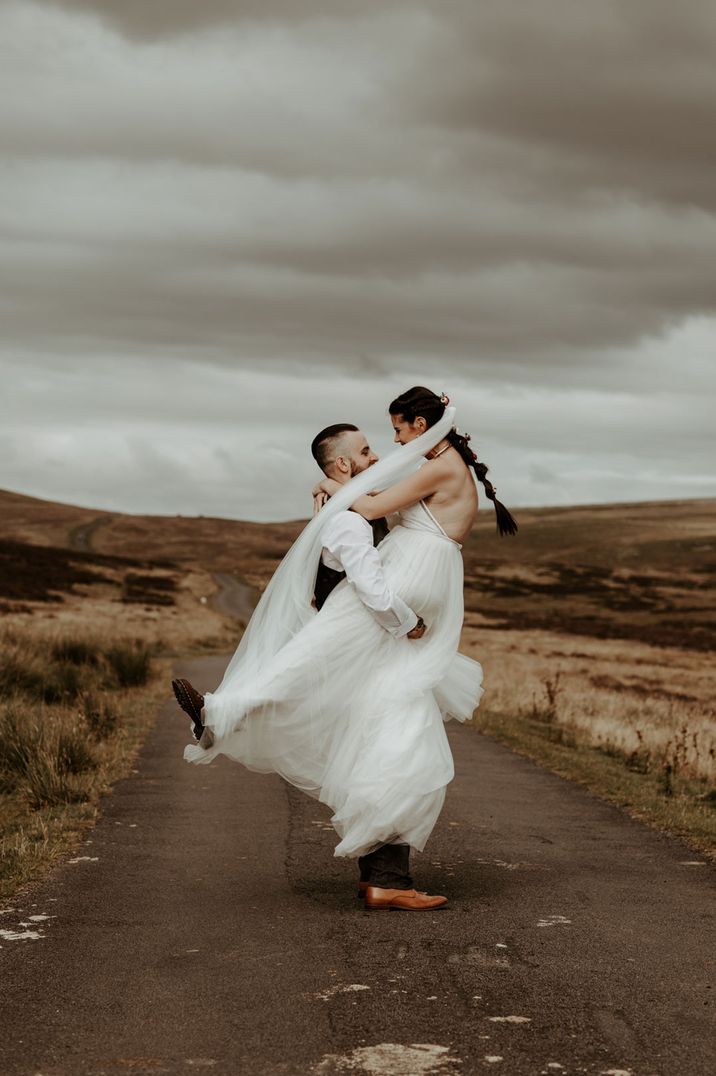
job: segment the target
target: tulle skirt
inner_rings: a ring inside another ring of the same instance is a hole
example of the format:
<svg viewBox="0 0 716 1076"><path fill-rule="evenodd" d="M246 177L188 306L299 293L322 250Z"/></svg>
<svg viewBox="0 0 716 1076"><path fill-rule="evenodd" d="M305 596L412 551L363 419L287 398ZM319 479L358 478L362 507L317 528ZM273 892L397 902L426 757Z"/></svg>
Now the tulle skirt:
<svg viewBox="0 0 716 1076"><path fill-rule="evenodd" d="M227 677L215 694L206 694L204 716L216 739L208 752L195 745L185 748L186 759L206 763L221 752L252 770L276 773L333 809L332 823L341 839L334 852L338 856L358 856L388 842L402 842L422 851L443 805L446 787L455 771L443 723L450 717L465 721L471 716L481 697L482 666L457 653L463 618L463 566L459 546L437 533L398 525L381 543L380 550L388 583L427 624L422 640L396 639L381 627L347 581L339 584L318 614L282 648L260 676Z"/></svg>

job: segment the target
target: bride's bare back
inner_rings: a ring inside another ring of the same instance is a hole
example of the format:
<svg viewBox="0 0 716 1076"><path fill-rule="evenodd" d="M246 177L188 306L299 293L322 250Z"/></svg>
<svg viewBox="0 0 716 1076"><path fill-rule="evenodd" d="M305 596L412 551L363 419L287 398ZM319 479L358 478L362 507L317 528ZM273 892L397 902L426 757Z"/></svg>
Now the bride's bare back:
<svg viewBox="0 0 716 1076"><path fill-rule="evenodd" d="M477 514L478 505L477 490L473 475L457 451L452 447L448 447L440 457L447 466L439 486L434 493L424 498L424 502L437 521L449 537L462 544L469 535Z"/></svg>
<svg viewBox="0 0 716 1076"><path fill-rule="evenodd" d="M377 494L358 498L351 507L369 520L387 516L422 500L449 537L461 544L469 533L477 512L477 491L471 472L457 450L450 445L446 445L435 457L427 459L414 475Z"/></svg>

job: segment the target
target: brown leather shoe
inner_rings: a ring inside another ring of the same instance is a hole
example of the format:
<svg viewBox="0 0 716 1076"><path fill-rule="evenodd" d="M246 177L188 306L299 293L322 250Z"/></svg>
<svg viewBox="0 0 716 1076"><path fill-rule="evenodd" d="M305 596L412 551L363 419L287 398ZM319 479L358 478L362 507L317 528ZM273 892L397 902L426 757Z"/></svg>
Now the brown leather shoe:
<svg viewBox="0 0 716 1076"><path fill-rule="evenodd" d="M201 715L204 704L204 697L196 691L187 679L172 679L172 686L174 694L180 707L191 718L193 733L196 740L200 740L204 731L204 726Z"/></svg>
<svg viewBox="0 0 716 1076"><path fill-rule="evenodd" d="M414 890L386 889L373 886L367 886L365 894L365 904L366 908L378 910L434 910L445 906L448 901L448 897L431 895Z"/></svg>

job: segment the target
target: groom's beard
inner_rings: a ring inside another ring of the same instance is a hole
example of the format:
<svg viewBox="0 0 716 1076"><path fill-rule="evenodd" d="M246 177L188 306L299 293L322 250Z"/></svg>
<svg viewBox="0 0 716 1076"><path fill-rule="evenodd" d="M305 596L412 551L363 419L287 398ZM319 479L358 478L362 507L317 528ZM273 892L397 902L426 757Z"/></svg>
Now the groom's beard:
<svg viewBox="0 0 716 1076"><path fill-rule="evenodd" d="M367 468L366 467L362 468L358 467L352 459L350 462L351 466L351 470L350 477L352 478L359 474L364 472Z"/></svg>

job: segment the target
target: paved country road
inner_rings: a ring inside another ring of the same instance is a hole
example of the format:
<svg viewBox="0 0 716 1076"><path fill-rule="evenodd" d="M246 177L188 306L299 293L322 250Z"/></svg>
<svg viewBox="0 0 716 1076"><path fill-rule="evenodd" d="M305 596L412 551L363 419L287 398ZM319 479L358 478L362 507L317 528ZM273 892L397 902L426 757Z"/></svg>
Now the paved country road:
<svg viewBox="0 0 716 1076"><path fill-rule="evenodd" d="M142 1073L293 1074L494 1074L632 1073L636 1076L705 1076L716 1071L714 1025L714 868L681 843L665 837L470 729L449 728L458 770L441 820L416 868L420 886L450 894L449 908L435 913L366 913L355 896L353 864L331 857L335 840L326 809L273 777L254 775L223 759L209 767L190 767L180 758L187 730L172 701L165 706L132 774L105 800L102 819L80 850L31 896L17 902L0 917L0 1051L2 1076ZM179 668L203 687L214 687L224 663L217 659L201 659Z"/></svg>
<svg viewBox="0 0 716 1076"><path fill-rule="evenodd" d="M107 514L95 518L88 523L81 524L74 528L69 532L68 539L70 547L74 550L82 552L89 552L93 551L93 543L94 535L99 528L106 526L113 522L114 516Z"/></svg>
<svg viewBox="0 0 716 1076"><path fill-rule="evenodd" d="M212 597L212 605L221 612L236 618L245 625L251 617L258 598L258 592L246 583L227 573L213 573L213 578L218 587L217 593Z"/></svg>

